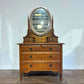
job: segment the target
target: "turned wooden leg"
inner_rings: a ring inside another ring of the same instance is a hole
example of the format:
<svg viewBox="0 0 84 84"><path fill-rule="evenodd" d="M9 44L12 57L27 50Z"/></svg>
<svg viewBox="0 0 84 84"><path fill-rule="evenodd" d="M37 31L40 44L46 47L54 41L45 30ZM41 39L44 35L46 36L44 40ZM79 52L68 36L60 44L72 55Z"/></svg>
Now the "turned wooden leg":
<svg viewBox="0 0 84 84"><path fill-rule="evenodd" d="M62 81L62 73L60 73L60 81Z"/></svg>
<svg viewBox="0 0 84 84"><path fill-rule="evenodd" d="M20 81L22 81L22 72L20 72Z"/></svg>
<svg viewBox="0 0 84 84"><path fill-rule="evenodd" d="M62 70L60 73L60 81L62 81ZM56 73L58 72L54 71L52 72Z"/></svg>

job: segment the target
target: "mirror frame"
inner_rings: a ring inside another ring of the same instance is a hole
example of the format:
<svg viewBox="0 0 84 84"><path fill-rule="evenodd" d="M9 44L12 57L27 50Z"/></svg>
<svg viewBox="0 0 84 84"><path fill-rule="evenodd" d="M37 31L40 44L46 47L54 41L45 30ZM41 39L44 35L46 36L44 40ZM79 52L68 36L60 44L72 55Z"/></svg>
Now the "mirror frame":
<svg viewBox="0 0 84 84"><path fill-rule="evenodd" d="M37 7L39 8L35 8L31 13L30 18L30 26L32 30L34 33L35 34L39 36L43 36L47 34L49 32L51 25L51 16L49 12L46 8L41 7ZM49 25L45 32L41 33L36 32L36 31L33 26L32 23L32 15L37 9L41 9L40 8L44 9L48 14L50 19L49 21Z"/></svg>

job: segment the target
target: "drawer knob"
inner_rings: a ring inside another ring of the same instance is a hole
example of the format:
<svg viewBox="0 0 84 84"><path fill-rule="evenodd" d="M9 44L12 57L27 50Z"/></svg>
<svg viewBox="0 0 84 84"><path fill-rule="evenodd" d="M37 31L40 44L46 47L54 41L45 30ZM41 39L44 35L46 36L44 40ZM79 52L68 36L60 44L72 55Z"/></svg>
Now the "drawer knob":
<svg viewBox="0 0 84 84"><path fill-rule="evenodd" d="M32 48L29 49L32 51Z"/></svg>
<svg viewBox="0 0 84 84"><path fill-rule="evenodd" d="M49 48L49 50L52 50L52 48Z"/></svg>
<svg viewBox="0 0 84 84"><path fill-rule="evenodd" d="M29 66L32 67L32 65Z"/></svg>
<svg viewBox="0 0 84 84"><path fill-rule="evenodd" d="M52 64L50 64L50 67L52 67Z"/></svg>
<svg viewBox="0 0 84 84"><path fill-rule="evenodd" d="M30 58L32 58L32 55L30 55Z"/></svg>
<svg viewBox="0 0 84 84"><path fill-rule="evenodd" d="M52 55L50 55L50 58L52 58Z"/></svg>

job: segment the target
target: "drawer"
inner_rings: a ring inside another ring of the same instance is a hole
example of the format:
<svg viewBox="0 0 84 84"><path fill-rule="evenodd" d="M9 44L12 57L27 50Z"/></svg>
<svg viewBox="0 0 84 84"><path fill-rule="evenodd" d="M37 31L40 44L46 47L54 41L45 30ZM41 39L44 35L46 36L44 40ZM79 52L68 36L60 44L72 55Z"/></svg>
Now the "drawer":
<svg viewBox="0 0 84 84"><path fill-rule="evenodd" d="M21 47L21 51L24 52L36 52L40 51L40 46L38 45L32 45L30 46L24 45Z"/></svg>
<svg viewBox="0 0 84 84"><path fill-rule="evenodd" d="M42 49L41 49L44 53L45 51L48 52L55 52L53 51L57 52L61 52L62 50L61 46L62 47L61 45L42 45Z"/></svg>
<svg viewBox="0 0 84 84"><path fill-rule="evenodd" d="M36 61L34 60L38 61L42 61L53 60L60 61L60 52L55 52L57 53L52 53L46 54L48 53L44 54L45 53L39 54L24 54L20 55L22 56L22 60L25 60Z"/></svg>
<svg viewBox="0 0 84 84"><path fill-rule="evenodd" d="M22 66L22 70L36 71L59 71L60 69L60 62L31 62L27 63L23 63Z"/></svg>

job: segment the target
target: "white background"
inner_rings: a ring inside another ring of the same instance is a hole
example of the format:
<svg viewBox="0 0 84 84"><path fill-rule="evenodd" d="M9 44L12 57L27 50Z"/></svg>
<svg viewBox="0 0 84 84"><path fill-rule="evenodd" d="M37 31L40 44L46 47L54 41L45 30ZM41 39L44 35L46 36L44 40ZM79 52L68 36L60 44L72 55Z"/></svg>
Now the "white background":
<svg viewBox="0 0 84 84"><path fill-rule="evenodd" d="M26 35L28 26L27 22L28 18L28 17L32 11L34 9L40 6L44 7L49 10L52 16L53 14L54 22L54 32L59 38L59 42L62 42L66 44L63 47L63 69L84 69L84 0L0 0L0 69L19 69L19 48L17 44L23 42L23 37Z"/></svg>

